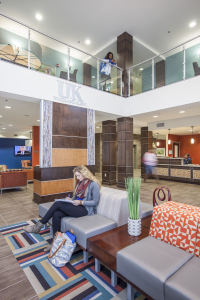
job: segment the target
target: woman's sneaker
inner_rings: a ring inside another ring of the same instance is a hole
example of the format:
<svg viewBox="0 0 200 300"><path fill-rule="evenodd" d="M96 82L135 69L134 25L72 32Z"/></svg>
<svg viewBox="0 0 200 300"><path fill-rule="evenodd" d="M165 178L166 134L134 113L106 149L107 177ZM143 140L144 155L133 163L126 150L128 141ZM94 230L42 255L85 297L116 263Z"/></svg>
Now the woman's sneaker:
<svg viewBox="0 0 200 300"><path fill-rule="evenodd" d="M25 232L29 233L33 233L38 234L41 230L41 228L45 225L43 224L39 221L35 224L33 225L24 226L22 227Z"/></svg>

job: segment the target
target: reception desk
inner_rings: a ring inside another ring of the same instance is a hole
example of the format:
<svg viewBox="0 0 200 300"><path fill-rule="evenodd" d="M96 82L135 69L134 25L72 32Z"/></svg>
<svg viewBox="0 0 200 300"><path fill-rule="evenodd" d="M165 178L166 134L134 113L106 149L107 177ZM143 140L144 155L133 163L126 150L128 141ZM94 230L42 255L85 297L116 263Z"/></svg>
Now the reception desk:
<svg viewBox="0 0 200 300"><path fill-rule="evenodd" d="M190 165L183 165L183 158L169 158L167 157L165 158L161 157L163 158L158 158L158 164L156 170L157 174L158 174L160 179L165 179L175 181L187 182L192 183L200 184L200 165L188 164Z"/></svg>

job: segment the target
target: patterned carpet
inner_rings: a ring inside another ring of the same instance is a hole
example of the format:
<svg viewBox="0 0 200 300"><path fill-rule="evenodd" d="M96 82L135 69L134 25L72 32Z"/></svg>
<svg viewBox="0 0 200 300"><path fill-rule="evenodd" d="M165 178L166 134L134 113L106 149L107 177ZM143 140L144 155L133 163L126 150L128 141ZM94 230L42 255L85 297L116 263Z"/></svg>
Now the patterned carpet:
<svg viewBox="0 0 200 300"><path fill-rule="evenodd" d="M83 261L83 253L77 246L71 260L64 268L55 268L48 260L48 254L43 251L47 244L52 242L52 236L49 229L42 228L40 234L30 234L23 231L22 226L29 224L33 224L37 222L37 220L31 220L31 221L15 224L0 228L1 231L19 264L23 270L38 296L42 300L62 299L85 300L91 299L108 300L127 299L125 290L126 286L125 282L118 278L118 284L114 289L111 285L111 272L106 268L102 266L100 273L95 273L94 258L90 257L89 261L86 265ZM147 299L138 292L135 292L135 299L140 300Z"/></svg>

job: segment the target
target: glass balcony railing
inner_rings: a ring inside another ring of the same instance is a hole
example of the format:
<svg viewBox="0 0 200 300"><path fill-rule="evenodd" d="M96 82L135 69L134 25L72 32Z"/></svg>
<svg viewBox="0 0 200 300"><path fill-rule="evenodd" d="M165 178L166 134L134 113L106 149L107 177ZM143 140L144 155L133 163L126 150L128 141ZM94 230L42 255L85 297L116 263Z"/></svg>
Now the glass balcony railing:
<svg viewBox="0 0 200 300"><path fill-rule="evenodd" d="M129 95L131 96L174 83L200 75L200 36L197 37L178 46L172 49L145 61L138 64L126 70L129 78Z"/></svg>
<svg viewBox="0 0 200 300"><path fill-rule="evenodd" d="M74 82L111 93L122 96L122 69L116 66L110 64L101 59L91 55L83 51L73 47L63 42L57 40L23 24L0 13L0 60L2 60L25 67L29 69ZM105 75L102 71L102 65L107 71Z"/></svg>

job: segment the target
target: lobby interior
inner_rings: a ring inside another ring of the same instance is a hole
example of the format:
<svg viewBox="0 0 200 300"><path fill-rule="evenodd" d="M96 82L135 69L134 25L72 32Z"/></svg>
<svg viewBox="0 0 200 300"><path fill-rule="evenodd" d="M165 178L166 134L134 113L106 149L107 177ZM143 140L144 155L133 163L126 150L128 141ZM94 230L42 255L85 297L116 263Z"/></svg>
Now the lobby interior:
<svg viewBox="0 0 200 300"><path fill-rule="evenodd" d="M167 187L171 193L172 201L193 206L200 207L199 196L200 172L200 106L199 93L200 71L195 69L194 62L200 65L200 46L199 37L200 23L196 15L200 5L197 1L193 0L193 7L186 1L178 0L176 4L168 1L161 4L155 0L144 9L144 0L139 4L134 1L110 1L106 13L110 21L92 28L91 22L103 16L103 12L97 12L91 1L87 0L84 5L75 0L73 4L68 5L62 1L58 5L51 1L36 1L28 6L25 0L19 0L17 5L14 0L1 1L0 22L0 182L1 187L0 204L0 295L1 299L77 299L107 299L118 300L127 299L126 281L118 276L117 288L112 287L112 273L106 265L102 266L100 278L103 282L95 285L94 281L87 278L91 286L83 288L76 292L70 290L62 295L58 277L51 277L49 269L42 270L34 263L45 279L45 284L37 275L33 276L25 265L20 265L17 253L25 258L19 250L28 245L23 236L24 246L17 244L16 235L22 235L18 228L30 220L39 220L39 205L67 196L73 192L73 179L72 170L76 165L85 164L101 183L105 187L125 192L125 177L141 178L140 201L153 206L153 192L158 187ZM145 170L143 160L144 153L150 148L154 148L158 161L156 171L159 176L159 183L151 177L144 182ZM113 54L118 66L112 66L110 75L106 77L101 74L101 61L110 50ZM74 22L74 17L70 16L65 20L64 9L74 10L76 5L80 6L76 16L83 24L82 28ZM139 287L135 294L136 300L155 299ZM20 146L31 147L31 154L22 156L15 153ZM77 252L72 261L84 265L83 255ZM192 160L192 165L183 165L183 157L188 152ZM25 176L25 183L19 183L17 176L23 172ZM183 13L174 21L179 5L183 8ZM133 11L135 5L138 10L138 17L133 21ZM117 18L111 15L112 7L115 7ZM143 11L149 21L144 23ZM11 176L7 181L2 178L6 175ZM161 12L159 16L156 12L159 7ZM129 15L122 16L123 10ZM28 269L32 268L27 260ZM85 22L85 16L91 18ZM12 230L17 232L14 238ZM90 268L95 266L92 260ZM70 28L68 32L63 28Z"/></svg>

